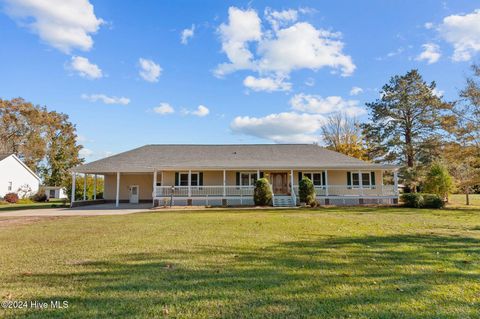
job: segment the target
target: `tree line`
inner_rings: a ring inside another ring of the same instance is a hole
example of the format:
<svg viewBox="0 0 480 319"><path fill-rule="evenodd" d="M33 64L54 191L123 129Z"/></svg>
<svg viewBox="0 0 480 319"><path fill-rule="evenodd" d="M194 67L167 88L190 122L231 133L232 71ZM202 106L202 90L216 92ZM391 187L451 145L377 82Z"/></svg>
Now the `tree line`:
<svg viewBox="0 0 480 319"><path fill-rule="evenodd" d="M0 153L16 154L24 163L41 177L45 185L54 186L66 186L70 179L70 169L84 161L78 154L82 147L78 142L75 125L70 122L68 115L52 111L48 111L46 107L32 104L21 98L15 98L10 100L0 99Z"/></svg>
<svg viewBox="0 0 480 319"><path fill-rule="evenodd" d="M343 114L335 114L329 117L322 131L323 138L328 148L357 158L376 162L398 164L401 168L399 174L407 192L415 192L436 187L441 183L445 183L444 192L451 190L450 184L466 194L476 191L480 190L480 66L472 65L472 73L466 80L465 86L460 92L456 101L444 101L437 91L435 82L427 83L416 69L412 70L403 75L395 75L382 87L379 98L372 102L366 104L369 114L369 122L361 123L356 119ZM439 176L445 178L439 182ZM447 182L453 176L452 183Z"/></svg>

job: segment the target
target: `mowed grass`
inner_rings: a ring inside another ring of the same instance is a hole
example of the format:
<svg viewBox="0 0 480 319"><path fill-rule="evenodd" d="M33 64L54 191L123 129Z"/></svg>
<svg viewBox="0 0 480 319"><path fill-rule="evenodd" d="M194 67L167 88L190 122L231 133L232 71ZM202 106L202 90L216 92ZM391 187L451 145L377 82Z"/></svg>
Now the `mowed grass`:
<svg viewBox="0 0 480 319"><path fill-rule="evenodd" d="M34 202L30 200L26 200L22 199L17 203L13 204L2 201L0 201L0 214L7 211L22 210L38 209L57 208L67 207L70 205L66 201L57 199L53 199L48 202Z"/></svg>
<svg viewBox="0 0 480 319"><path fill-rule="evenodd" d="M0 298L14 300L69 301L69 308L62 310L0 310L0 317L51 318L306 318L480 318L480 209L415 210L400 208L365 208L328 208L309 210L158 212L119 216L73 217L39 221L28 225L11 225L0 228Z"/></svg>

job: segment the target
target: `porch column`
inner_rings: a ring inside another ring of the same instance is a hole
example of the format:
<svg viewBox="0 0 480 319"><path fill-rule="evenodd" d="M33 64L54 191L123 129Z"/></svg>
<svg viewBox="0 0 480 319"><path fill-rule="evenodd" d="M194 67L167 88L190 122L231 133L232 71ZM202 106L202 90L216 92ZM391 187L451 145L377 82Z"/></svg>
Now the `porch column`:
<svg viewBox="0 0 480 319"><path fill-rule="evenodd" d="M325 188L325 195L328 196L329 196L329 191L328 176L328 171L326 170L324 170L325 174L325 182L324 180Z"/></svg>
<svg viewBox="0 0 480 319"><path fill-rule="evenodd" d="M71 206L75 201L75 196L76 180L76 174L74 171L72 174L72 184L71 201Z"/></svg>
<svg viewBox="0 0 480 319"><path fill-rule="evenodd" d="M292 196L294 193L294 182L293 173L294 175L293 168L290 172L290 186L291 184L290 188L291 194Z"/></svg>
<svg viewBox="0 0 480 319"><path fill-rule="evenodd" d="M364 195L363 186L362 174L361 171L358 171L359 180L359 184L361 192L362 197Z"/></svg>
<svg viewBox="0 0 480 319"><path fill-rule="evenodd" d="M257 169L257 180L260 179L260 171L261 170Z"/></svg>
<svg viewBox="0 0 480 319"><path fill-rule="evenodd" d="M191 197L191 170L189 170L188 173L188 197Z"/></svg>
<svg viewBox="0 0 480 319"><path fill-rule="evenodd" d="M382 169L380 177L381 193L382 196L385 196L385 189L383 180L384 172Z"/></svg>
<svg viewBox="0 0 480 319"><path fill-rule="evenodd" d="M85 202L86 198L86 193L87 179L88 175L86 174L84 174L84 180L83 195L83 199Z"/></svg>
<svg viewBox="0 0 480 319"><path fill-rule="evenodd" d="M164 183L164 173L162 169L161 174L161 183L160 181L161 185L161 186L165 186Z"/></svg>
<svg viewBox="0 0 480 319"><path fill-rule="evenodd" d="M93 199L96 200L97 194L97 174L94 174L94 178L93 193Z"/></svg>
<svg viewBox="0 0 480 319"><path fill-rule="evenodd" d="M120 172L117 172L116 190L116 194L115 207L119 207L119 198L120 182Z"/></svg>
<svg viewBox="0 0 480 319"><path fill-rule="evenodd" d="M153 185L152 198L153 206L155 206L156 189L157 183L157 170L155 169L153 173Z"/></svg>
<svg viewBox="0 0 480 319"><path fill-rule="evenodd" d="M226 197L226 171L224 168L223 173L223 197Z"/></svg>
<svg viewBox="0 0 480 319"><path fill-rule="evenodd" d="M394 172L394 192L397 197L399 193L398 190L398 172L396 169Z"/></svg>

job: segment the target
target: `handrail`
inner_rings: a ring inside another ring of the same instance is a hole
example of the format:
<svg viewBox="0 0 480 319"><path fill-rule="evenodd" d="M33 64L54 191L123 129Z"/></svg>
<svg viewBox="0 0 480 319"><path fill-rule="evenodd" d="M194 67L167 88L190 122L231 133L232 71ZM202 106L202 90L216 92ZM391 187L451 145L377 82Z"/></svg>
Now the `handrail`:
<svg viewBox="0 0 480 319"><path fill-rule="evenodd" d="M328 188L328 196L395 196L395 189L394 185L363 186L363 187L344 185L316 185L315 189L317 196L326 196ZM254 190L254 186L220 185L208 185L204 186L190 186L190 197L242 197L253 196ZM172 194L172 186L156 186L153 193L154 197L170 197ZM189 197L189 186L175 186L173 189L173 196L178 197ZM293 201L298 197L298 185L293 185L291 195ZM272 185L268 184L272 193L272 200L274 200L275 196Z"/></svg>

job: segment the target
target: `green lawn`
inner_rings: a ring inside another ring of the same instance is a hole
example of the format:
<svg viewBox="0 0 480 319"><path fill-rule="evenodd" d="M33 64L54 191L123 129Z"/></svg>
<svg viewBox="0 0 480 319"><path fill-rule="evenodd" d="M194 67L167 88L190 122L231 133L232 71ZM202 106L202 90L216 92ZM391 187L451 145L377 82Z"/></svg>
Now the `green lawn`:
<svg viewBox="0 0 480 319"><path fill-rule="evenodd" d="M399 208L327 208L315 210L158 212L119 216L75 217L40 220L27 225L11 223L0 227L0 298L16 300L68 300L68 310L0 310L0 317L53 318L156 318L160 317L181 318L480 318L480 211L479 207L470 209L418 210Z"/></svg>
<svg viewBox="0 0 480 319"><path fill-rule="evenodd" d="M37 209L50 208L68 207L68 204L66 204L62 201L51 201L49 202L38 203L34 202L20 203L14 204L4 203L0 204L0 215L2 212L16 210Z"/></svg>

